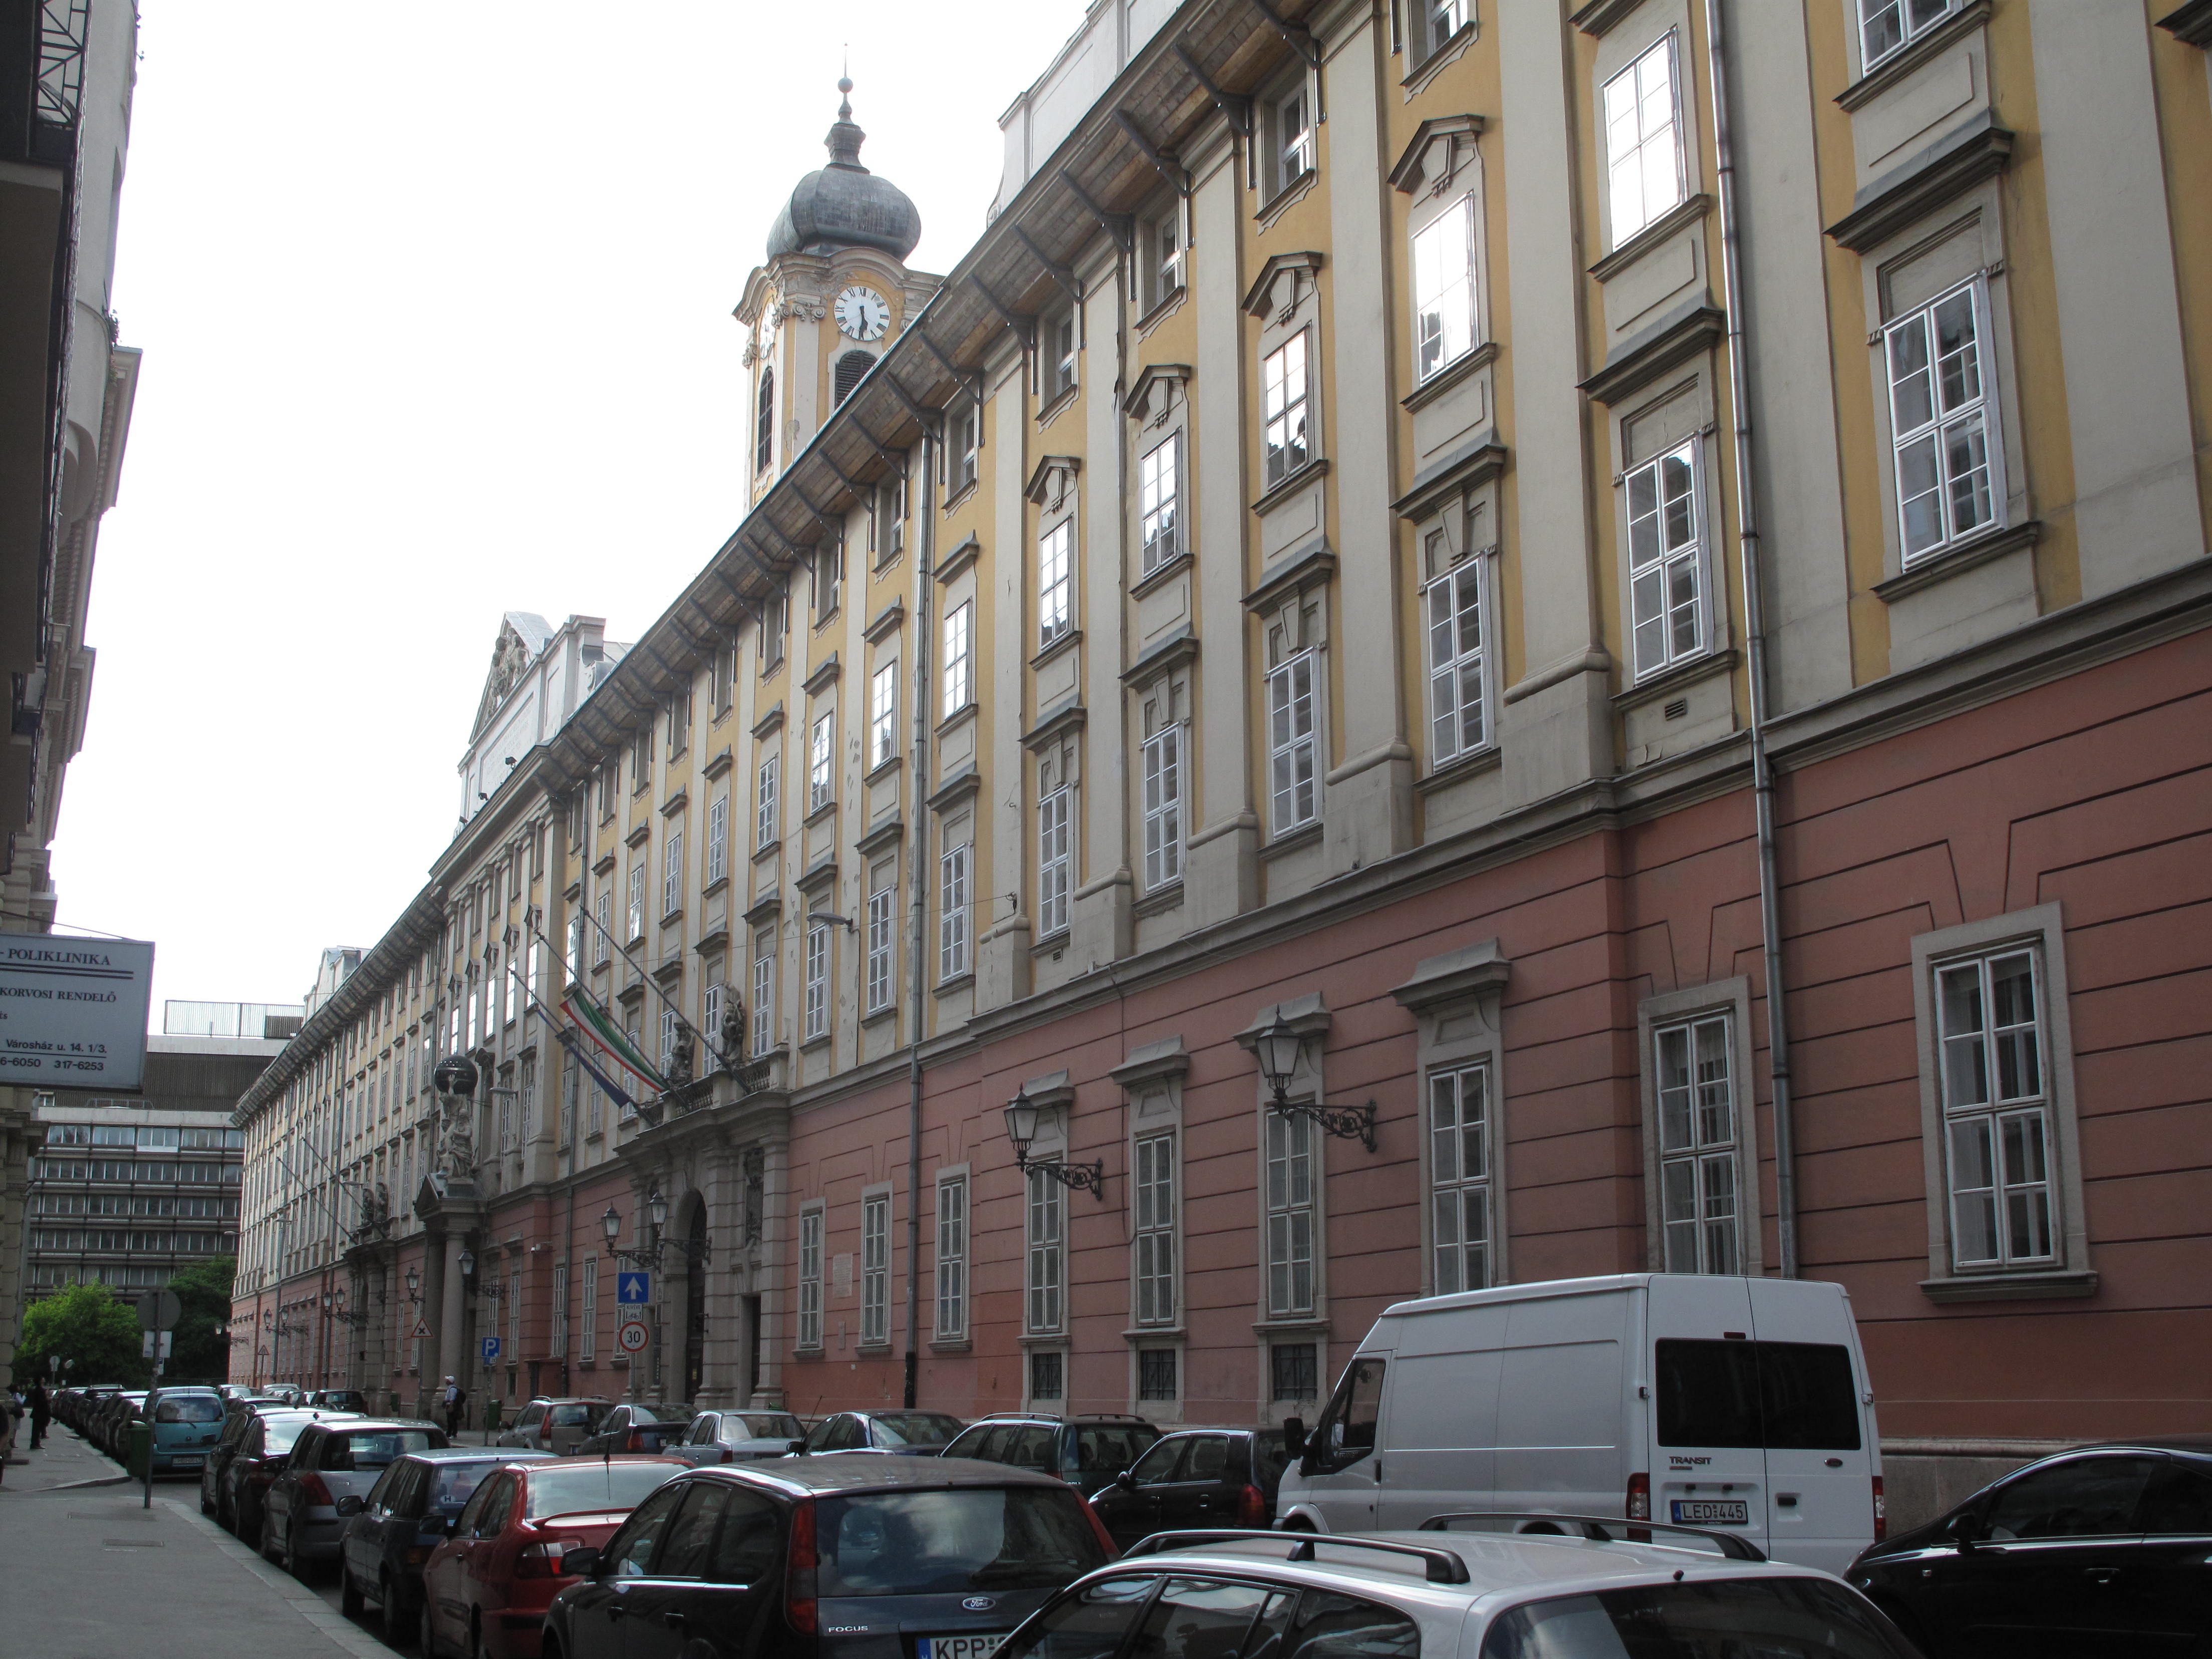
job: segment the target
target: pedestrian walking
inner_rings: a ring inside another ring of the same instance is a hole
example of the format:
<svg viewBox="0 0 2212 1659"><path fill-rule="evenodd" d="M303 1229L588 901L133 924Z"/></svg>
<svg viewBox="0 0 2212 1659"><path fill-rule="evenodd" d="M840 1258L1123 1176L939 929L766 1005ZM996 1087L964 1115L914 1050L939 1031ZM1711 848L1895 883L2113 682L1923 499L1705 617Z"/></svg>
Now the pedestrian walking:
<svg viewBox="0 0 2212 1659"><path fill-rule="evenodd" d="M52 1399L42 1381L34 1381L27 1402L31 1425L30 1449L40 1449L52 1419Z"/></svg>
<svg viewBox="0 0 2212 1659"><path fill-rule="evenodd" d="M442 1397L445 1411L447 1431L450 1438L458 1439L462 1429L467 1392L459 1385L455 1377L450 1375L445 1377Z"/></svg>

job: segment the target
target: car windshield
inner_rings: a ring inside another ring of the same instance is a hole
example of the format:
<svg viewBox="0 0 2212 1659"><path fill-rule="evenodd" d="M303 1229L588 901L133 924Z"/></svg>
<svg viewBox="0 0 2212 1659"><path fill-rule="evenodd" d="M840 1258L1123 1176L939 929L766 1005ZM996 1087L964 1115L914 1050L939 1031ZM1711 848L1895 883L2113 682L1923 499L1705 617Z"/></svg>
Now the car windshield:
<svg viewBox="0 0 2212 1659"><path fill-rule="evenodd" d="M308 1425L308 1419L302 1419L295 1420L264 1419L264 1455L288 1452L295 1443L301 1431Z"/></svg>
<svg viewBox="0 0 2212 1659"><path fill-rule="evenodd" d="M1844 1587L1814 1579L1756 1578L1644 1586L1533 1602L1509 1610L1494 1623L1482 1644L1481 1659L1710 1659L1721 1655L1789 1655L1790 1659L1910 1659L1912 1653L1865 1601Z"/></svg>
<svg viewBox="0 0 2212 1659"><path fill-rule="evenodd" d="M818 1594L823 1597L959 1593L964 1591L1054 1588L1105 1561L1103 1551L1073 1492L1042 1486L883 1492L817 1500Z"/></svg>
<svg viewBox="0 0 2212 1659"><path fill-rule="evenodd" d="M777 1439L792 1439L802 1437L805 1432L798 1419L793 1416L763 1413L745 1413L725 1419L725 1427L737 1429L739 1437Z"/></svg>
<svg viewBox="0 0 2212 1659"><path fill-rule="evenodd" d="M208 1395L166 1400L157 1402L155 1418L157 1423L205 1424L221 1421L224 1414L223 1402L216 1396Z"/></svg>
<svg viewBox="0 0 2212 1659"><path fill-rule="evenodd" d="M615 1463L602 1462L567 1467L532 1468L526 1476L528 1517L537 1519L556 1515L606 1510L629 1510L682 1468L676 1463Z"/></svg>
<svg viewBox="0 0 2212 1659"><path fill-rule="evenodd" d="M548 1413L548 1422L554 1427L595 1427L612 1407L604 1403L575 1403L554 1406Z"/></svg>
<svg viewBox="0 0 2212 1659"><path fill-rule="evenodd" d="M634 1405L631 1408L631 1421L633 1425L665 1424L679 1425L689 1423L697 1413L696 1408L690 1405L676 1404L655 1404L652 1405Z"/></svg>
<svg viewBox="0 0 2212 1659"><path fill-rule="evenodd" d="M944 1413L919 1412L876 1413L872 1418L886 1444L943 1444L960 1432L963 1425L957 1419Z"/></svg>
<svg viewBox="0 0 2212 1659"><path fill-rule="evenodd" d="M1085 1427L1078 1431L1079 1468L1084 1472L1113 1474L1130 1467L1160 1436L1158 1430L1142 1424L1112 1427Z"/></svg>
<svg viewBox="0 0 2212 1659"><path fill-rule="evenodd" d="M444 1514L458 1514L488 1473L501 1466L498 1460L448 1462L442 1460L432 1465L434 1479L429 1506Z"/></svg>

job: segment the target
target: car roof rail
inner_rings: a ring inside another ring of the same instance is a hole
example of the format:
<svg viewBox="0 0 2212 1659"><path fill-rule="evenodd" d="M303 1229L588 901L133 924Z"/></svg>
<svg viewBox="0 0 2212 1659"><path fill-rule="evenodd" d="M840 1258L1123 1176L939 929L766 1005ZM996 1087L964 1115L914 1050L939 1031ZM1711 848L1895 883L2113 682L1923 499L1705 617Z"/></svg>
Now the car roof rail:
<svg viewBox="0 0 2212 1659"><path fill-rule="evenodd" d="M1092 1423L1104 1422L1139 1424L1150 1426L1149 1419L1134 1413L1091 1413L1079 1414L1073 1420L1079 1422Z"/></svg>
<svg viewBox="0 0 2212 1659"><path fill-rule="evenodd" d="M1470 1575L1465 1563L1452 1551L1385 1540L1329 1534L1319 1534L1258 1528L1221 1528L1161 1532L1141 1540L1124 1552L1123 1560L1166 1550L1250 1540L1292 1545L1287 1560L1312 1563L1316 1544L1407 1556L1422 1560L1429 1583L1455 1584L1470 1583Z"/></svg>
<svg viewBox="0 0 2212 1659"><path fill-rule="evenodd" d="M1680 1534L1698 1537L1717 1545L1722 1556L1738 1561L1764 1562L1770 1559L1755 1545L1741 1536L1716 1529L1670 1522L1546 1512L1463 1511L1437 1514L1420 1522L1419 1531L1448 1531L1449 1522L1474 1520L1568 1524L1578 1527L1586 1540L1602 1543L1653 1541L1615 1535L1632 1530ZM1516 1530L1526 1535L1531 1529L1525 1525Z"/></svg>

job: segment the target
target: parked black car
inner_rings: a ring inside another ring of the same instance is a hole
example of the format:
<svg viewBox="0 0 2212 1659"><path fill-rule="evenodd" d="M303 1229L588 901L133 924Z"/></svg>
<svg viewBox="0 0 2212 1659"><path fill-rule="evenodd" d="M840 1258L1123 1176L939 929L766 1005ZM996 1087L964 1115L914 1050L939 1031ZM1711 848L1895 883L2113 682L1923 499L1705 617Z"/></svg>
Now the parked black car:
<svg viewBox="0 0 2212 1659"><path fill-rule="evenodd" d="M853 1450L861 1450L922 1455L939 1455L965 1427L958 1419L942 1413L902 1410L840 1412L825 1418L807 1434L801 1449L807 1454Z"/></svg>
<svg viewBox="0 0 2212 1659"><path fill-rule="evenodd" d="M1110 1558L1105 1534L1066 1483L1032 1473L965 1461L887 1456L799 1458L690 1469L644 1499L600 1551L572 1551L563 1565L585 1576L555 1599L545 1622L541 1659L637 1659L644 1654L787 1655L794 1658L986 1659L1006 1633L1059 1588Z"/></svg>
<svg viewBox="0 0 2212 1659"><path fill-rule="evenodd" d="M260 1540L266 1494L276 1479L283 1473L300 1434L313 1423L341 1419L344 1414L321 1413L281 1405L252 1413L228 1449L218 1441L220 1458L213 1497L216 1518L242 1540L253 1545Z"/></svg>
<svg viewBox="0 0 2212 1659"><path fill-rule="evenodd" d="M1156 1531L1198 1528L1268 1528L1274 1521L1276 1492L1287 1461L1284 1432L1280 1428L1230 1431L1202 1430L1169 1434L1152 1444L1133 1465L1094 1494L1089 1501L1118 1547L1125 1548Z"/></svg>
<svg viewBox="0 0 2212 1659"><path fill-rule="evenodd" d="M592 1436L577 1441L570 1455L588 1455L621 1452L656 1454L684 1437L698 1408L681 1403L625 1401L605 1414Z"/></svg>
<svg viewBox="0 0 2212 1659"><path fill-rule="evenodd" d="M391 1463L365 1496L340 1498L335 1508L343 1524L338 1552L342 1611L359 1618L368 1600L380 1605L386 1635L404 1641L416 1630L422 1586L422 1567L488 1474L514 1462L556 1461L550 1452L447 1446L410 1453Z"/></svg>
<svg viewBox="0 0 2212 1659"><path fill-rule="evenodd" d="M1933 1522L1868 1548L1847 1575L1934 1659L1960 1656L2196 1656L2212 1651L2212 1436L2179 1436L2084 1447L2030 1464L1988 1486Z"/></svg>
<svg viewBox="0 0 2212 1659"><path fill-rule="evenodd" d="M291 1408L270 1399L250 1398L230 1401L215 1442L199 1471L201 1512L214 1516L226 1527L233 1526L233 1512L228 1486L229 1469L260 1420L272 1416L307 1422L352 1415L348 1413ZM280 1449L288 1452L295 1433L283 1437Z"/></svg>
<svg viewBox="0 0 2212 1659"><path fill-rule="evenodd" d="M1068 1417L1034 1413L993 1413L971 1425L945 1448L943 1456L980 1459L1058 1475L1089 1497L1130 1467L1161 1435L1161 1431L1140 1417L1123 1414L1090 1414Z"/></svg>

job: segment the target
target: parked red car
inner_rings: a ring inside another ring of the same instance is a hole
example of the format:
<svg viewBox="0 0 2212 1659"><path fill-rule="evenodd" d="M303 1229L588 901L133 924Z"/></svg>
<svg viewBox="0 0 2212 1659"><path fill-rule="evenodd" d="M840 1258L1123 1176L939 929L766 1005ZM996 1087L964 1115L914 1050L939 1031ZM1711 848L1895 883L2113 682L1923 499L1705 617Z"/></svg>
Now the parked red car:
<svg viewBox="0 0 2212 1659"><path fill-rule="evenodd" d="M480 1659L538 1659L543 1615L556 1594L575 1580L565 1569L568 1553L603 1545L637 1503L690 1464L677 1457L619 1455L514 1464L482 1480L447 1537L424 1565L419 1636L422 1659L455 1655Z"/></svg>

